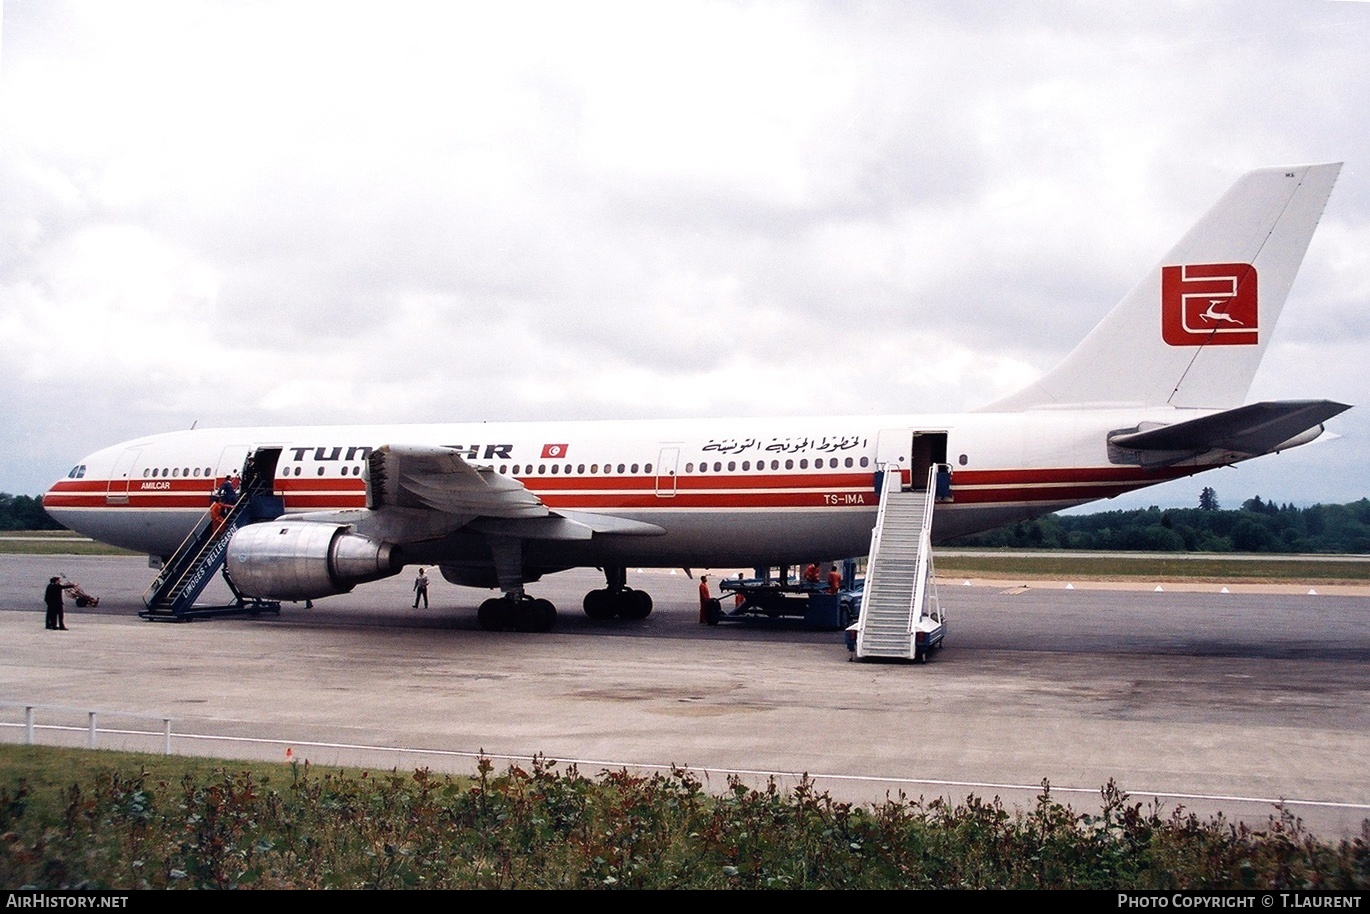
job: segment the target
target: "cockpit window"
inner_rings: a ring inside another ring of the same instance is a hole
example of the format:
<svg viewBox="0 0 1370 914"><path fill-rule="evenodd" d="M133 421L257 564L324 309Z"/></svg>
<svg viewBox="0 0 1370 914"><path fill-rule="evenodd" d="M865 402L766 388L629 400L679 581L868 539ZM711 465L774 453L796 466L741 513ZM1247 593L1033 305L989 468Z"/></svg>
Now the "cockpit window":
<svg viewBox="0 0 1370 914"><path fill-rule="evenodd" d="M86 465L77 465L71 469L67 475L67 478L76 479L84 478L87 469Z"/></svg>

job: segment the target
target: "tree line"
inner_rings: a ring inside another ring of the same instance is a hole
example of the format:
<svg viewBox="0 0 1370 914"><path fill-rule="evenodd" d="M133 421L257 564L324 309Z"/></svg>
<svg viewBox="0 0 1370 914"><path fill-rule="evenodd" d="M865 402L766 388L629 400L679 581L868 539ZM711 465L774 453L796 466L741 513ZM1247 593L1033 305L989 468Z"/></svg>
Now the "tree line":
<svg viewBox="0 0 1370 914"><path fill-rule="evenodd" d="M50 517L43 509L40 497L0 493L0 530L8 531L21 530L60 530L64 528Z"/></svg>
<svg viewBox="0 0 1370 914"><path fill-rule="evenodd" d="M986 533L959 538L950 544L957 546L1126 551L1300 553L1370 553L1370 498L1339 505L1315 505L1305 508L1265 501L1259 495L1244 502L1239 509L1221 510L1211 489L1205 489L1198 508L1162 509L1154 506L1138 510L1104 512L1077 516L1049 515Z"/></svg>

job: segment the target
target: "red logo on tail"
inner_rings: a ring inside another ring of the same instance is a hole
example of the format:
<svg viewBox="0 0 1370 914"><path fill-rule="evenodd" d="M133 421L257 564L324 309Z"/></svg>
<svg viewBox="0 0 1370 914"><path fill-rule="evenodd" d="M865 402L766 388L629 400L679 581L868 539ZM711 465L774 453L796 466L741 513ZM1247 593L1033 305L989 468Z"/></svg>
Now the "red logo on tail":
<svg viewBox="0 0 1370 914"><path fill-rule="evenodd" d="M1161 319L1163 341L1172 346L1230 345L1253 345L1258 343L1258 312L1257 273L1252 265L1242 263L1196 264L1161 267Z"/></svg>

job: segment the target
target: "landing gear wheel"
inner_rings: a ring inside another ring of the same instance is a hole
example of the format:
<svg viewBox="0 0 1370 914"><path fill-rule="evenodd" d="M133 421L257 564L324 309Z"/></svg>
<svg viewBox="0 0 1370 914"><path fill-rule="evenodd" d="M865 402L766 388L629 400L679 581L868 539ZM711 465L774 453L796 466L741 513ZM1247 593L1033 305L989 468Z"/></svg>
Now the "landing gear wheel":
<svg viewBox="0 0 1370 914"><path fill-rule="evenodd" d="M492 598L483 602L478 609L477 618L478 624L481 629L487 631L501 631L507 628L512 604L506 598Z"/></svg>
<svg viewBox="0 0 1370 914"><path fill-rule="evenodd" d="M517 618L517 627L520 631L531 632L543 632L550 631L555 624L556 614L555 607L550 601L543 599L534 599L522 602L518 607Z"/></svg>
<svg viewBox="0 0 1370 914"><path fill-rule="evenodd" d="M650 595L645 592L624 588L614 598L614 603L619 617L625 620L638 620L645 619L651 612L653 604Z"/></svg>
<svg viewBox="0 0 1370 914"><path fill-rule="evenodd" d="M596 620L605 620L612 619L616 613L614 603L607 588L589 591L584 598L583 606L585 614L590 618Z"/></svg>

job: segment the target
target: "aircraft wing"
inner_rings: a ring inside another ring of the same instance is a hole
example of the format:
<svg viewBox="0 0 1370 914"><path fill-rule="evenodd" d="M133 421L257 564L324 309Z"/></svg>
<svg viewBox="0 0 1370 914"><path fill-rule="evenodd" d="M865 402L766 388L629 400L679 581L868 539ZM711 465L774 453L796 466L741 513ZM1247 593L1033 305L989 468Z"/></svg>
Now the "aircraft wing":
<svg viewBox="0 0 1370 914"><path fill-rule="evenodd" d="M366 507L378 513L397 513L393 509L405 509L404 514L435 512L446 519L448 528L465 527L487 534L537 539L585 540L597 533L632 535L663 535L666 531L657 525L585 511L552 511L518 480L469 463L456 449L438 446L414 445L388 445L376 449L370 457Z"/></svg>
<svg viewBox="0 0 1370 914"><path fill-rule="evenodd" d="M1297 400L1260 402L1173 424L1155 425L1145 423L1137 428L1116 431L1107 436L1111 462L1156 466L1171 465L1209 452L1220 452L1241 459L1263 455L1312 441L1322 433L1322 423L1348 409L1348 405L1325 400Z"/></svg>
<svg viewBox="0 0 1370 914"><path fill-rule="evenodd" d="M452 515L471 517L527 518L546 517L551 513L541 500L516 480L496 473L493 469L476 467L466 461L456 449L438 446L410 445L386 445L375 450L370 456L367 507L376 510L392 507L426 509Z"/></svg>

